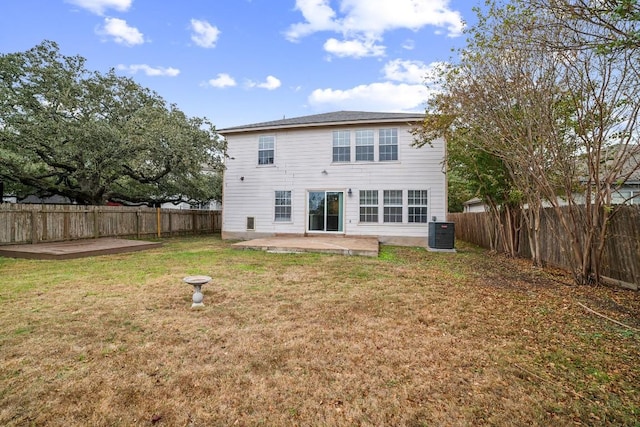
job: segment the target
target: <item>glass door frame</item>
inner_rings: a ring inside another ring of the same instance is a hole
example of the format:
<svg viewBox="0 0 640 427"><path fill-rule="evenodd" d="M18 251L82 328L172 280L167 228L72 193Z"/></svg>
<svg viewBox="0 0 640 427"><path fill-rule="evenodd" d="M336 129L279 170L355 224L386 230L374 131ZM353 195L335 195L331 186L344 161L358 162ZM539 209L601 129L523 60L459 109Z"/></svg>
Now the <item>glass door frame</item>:
<svg viewBox="0 0 640 427"><path fill-rule="evenodd" d="M306 227L308 233L345 234L345 196L346 192L343 190L337 190L319 189L317 190L306 190L306 213L307 216ZM312 206L312 194L318 195L323 193L322 200L315 199L317 206ZM312 213L318 209L322 209L322 213ZM333 221L337 216L337 222Z"/></svg>

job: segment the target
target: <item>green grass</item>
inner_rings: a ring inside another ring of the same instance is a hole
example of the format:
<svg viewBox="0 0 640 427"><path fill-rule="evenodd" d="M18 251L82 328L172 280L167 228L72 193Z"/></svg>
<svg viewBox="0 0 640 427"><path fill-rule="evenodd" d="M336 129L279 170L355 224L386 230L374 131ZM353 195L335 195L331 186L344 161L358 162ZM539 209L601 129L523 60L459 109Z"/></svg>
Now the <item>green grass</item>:
<svg viewBox="0 0 640 427"><path fill-rule="evenodd" d="M0 259L0 425L368 425L637 425L640 412L640 334L585 311L577 302L638 329L640 325L640 303L637 293L604 287L574 287L570 278L530 267L525 261L506 259L459 242L457 254L427 252L424 248L382 246L378 258L309 253L283 254L234 249L216 237L166 239L162 247L140 252L60 261ZM212 276L212 282L204 286L205 308L191 311L191 289L181 278L194 273Z"/></svg>

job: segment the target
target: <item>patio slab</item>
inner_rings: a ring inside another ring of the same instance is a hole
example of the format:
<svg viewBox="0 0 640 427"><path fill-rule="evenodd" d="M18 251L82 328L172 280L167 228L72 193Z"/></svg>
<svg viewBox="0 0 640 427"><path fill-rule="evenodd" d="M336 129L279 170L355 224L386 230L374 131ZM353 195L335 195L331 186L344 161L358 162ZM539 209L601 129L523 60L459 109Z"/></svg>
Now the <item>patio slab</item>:
<svg viewBox="0 0 640 427"><path fill-rule="evenodd" d="M344 237L322 236L323 237L309 236L292 237L278 236L276 237L261 238L235 243L232 246L239 249L252 249L283 253L310 252L331 253L335 254L367 256L378 257L379 245L377 238L373 237L356 238Z"/></svg>
<svg viewBox="0 0 640 427"><path fill-rule="evenodd" d="M0 246L0 256L15 258L59 260L128 252L145 250L161 246L161 242L154 242L135 240L108 238L100 238L96 239L92 239L57 242Z"/></svg>

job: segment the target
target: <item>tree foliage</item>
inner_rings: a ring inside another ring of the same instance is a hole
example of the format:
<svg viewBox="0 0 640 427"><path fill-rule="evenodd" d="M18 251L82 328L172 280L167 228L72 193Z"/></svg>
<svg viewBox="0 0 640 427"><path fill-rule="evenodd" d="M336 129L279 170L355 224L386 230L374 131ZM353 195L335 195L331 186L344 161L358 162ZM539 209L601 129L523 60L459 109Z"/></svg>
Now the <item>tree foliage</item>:
<svg viewBox="0 0 640 427"><path fill-rule="evenodd" d="M218 137L212 124L205 119L188 117L174 105L168 105L159 95L135 83L132 79L119 76L112 70L103 74L85 69L85 59L79 56L63 56L55 42L46 41L28 51L0 56L0 180L6 181L13 190L23 194L61 195L81 204L103 204L109 201L133 203L157 203L169 201L206 201L220 198L220 177L224 144Z"/></svg>
<svg viewBox="0 0 640 427"><path fill-rule="evenodd" d="M549 17L544 24L549 26L542 31L548 32L551 28L573 37L562 40L544 39L548 43L552 43L554 47L560 50L572 49L577 50L593 50L603 53L607 53L617 50L632 50L640 48L640 0L528 0L527 5L533 10L543 11Z"/></svg>
<svg viewBox="0 0 640 427"><path fill-rule="evenodd" d="M522 215L529 232L529 244L534 264L541 264L539 237L542 205L552 205L567 238L563 248L573 266L576 283L598 282L608 221L616 208L611 205L612 193L638 169L638 117L640 89L637 35L638 5L636 1L540 0L514 0L507 2L488 0L483 11L478 10L478 23L468 31L467 46L460 51L460 60L446 71L443 77L443 92L431 99L430 108L434 117L446 117L446 121L426 120L422 131L425 136L435 132L448 136L449 152L458 152L465 160L459 163L474 164L483 176L492 176L496 165L502 165L509 178L503 182L510 195L517 195L522 204ZM478 183L478 190L485 199L491 190ZM479 153L499 161L485 164ZM621 42L612 34L625 35Z"/></svg>
<svg viewBox="0 0 640 427"><path fill-rule="evenodd" d="M463 212L465 202L475 197L475 190L473 186L465 177L460 174L459 169L448 170L447 178L448 192L448 212L454 213L455 212Z"/></svg>
<svg viewBox="0 0 640 427"><path fill-rule="evenodd" d="M451 93L438 93L430 102L430 107L439 114L427 114L422 127L414 129L415 146L423 146L435 138L443 136L447 144L447 163L449 202L449 212L456 212L454 203L461 197L459 211L462 211L462 202L478 196L487 207L491 215L490 226L490 241L492 251L501 248L515 257L518 246L518 237L519 223L518 216L521 196L514 185L503 160L499 157L481 148L476 140L478 132L449 113L454 112L454 108L447 103L454 101ZM452 68L443 70L443 86L447 88L457 74Z"/></svg>

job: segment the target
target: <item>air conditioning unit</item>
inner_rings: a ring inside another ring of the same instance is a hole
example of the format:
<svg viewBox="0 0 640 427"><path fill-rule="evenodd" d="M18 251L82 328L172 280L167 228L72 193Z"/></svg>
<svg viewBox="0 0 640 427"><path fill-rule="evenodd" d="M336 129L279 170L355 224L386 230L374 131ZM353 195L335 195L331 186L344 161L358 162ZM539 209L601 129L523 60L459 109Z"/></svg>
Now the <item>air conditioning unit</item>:
<svg viewBox="0 0 640 427"><path fill-rule="evenodd" d="M428 244L431 249L454 249L455 243L455 227L453 222L430 222L429 225Z"/></svg>

